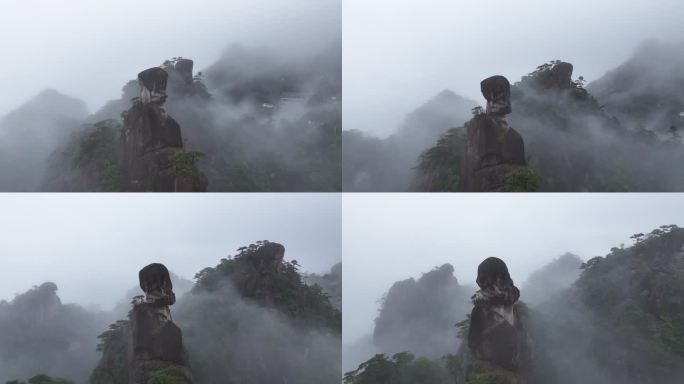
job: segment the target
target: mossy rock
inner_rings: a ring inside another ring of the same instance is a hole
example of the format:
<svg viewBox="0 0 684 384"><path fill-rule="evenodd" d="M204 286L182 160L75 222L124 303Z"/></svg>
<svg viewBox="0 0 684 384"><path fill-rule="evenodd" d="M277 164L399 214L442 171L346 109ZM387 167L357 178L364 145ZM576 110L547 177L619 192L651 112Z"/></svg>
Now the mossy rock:
<svg viewBox="0 0 684 384"><path fill-rule="evenodd" d="M467 379L466 384L520 384L523 382L520 375L493 364L480 360L474 360L468 367Z"/></svg>
<svg viewBox="0 0 684 384"><path fill-rule="evenodd" d="M164 363L165 367L155 371L150 377L146 384L191 384L192 382L189 370L186 366L178 365L169 365L168 363Z"/></svg>

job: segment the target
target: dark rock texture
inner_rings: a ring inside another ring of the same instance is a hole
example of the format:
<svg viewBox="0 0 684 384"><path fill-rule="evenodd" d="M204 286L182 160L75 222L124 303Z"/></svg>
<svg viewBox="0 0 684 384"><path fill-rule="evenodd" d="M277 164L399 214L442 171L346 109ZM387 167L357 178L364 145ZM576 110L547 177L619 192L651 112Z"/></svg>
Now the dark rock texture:
<svg viewBox="0 0 684 384"><path fill-rule="evenodd" d="M140 286L145 294L147 302L162 305L173 305L176 299L173 290L173 286L168 269L163 264L153 263L140 270L139 277Z"/></svg>
<svg viewBox="0 0 684 384"><path fill-rule="evenodd" d="M470 309L468 298L472 288L460 285L454 274L454 267L448 263L429 271L416 280L412 278L396 282L392 286L384 295L375 324L373 335L373 345L381 352L389 355L409 351L417 356L439 358L454 351L454 326L455 320L464 318Z"/></svg>
<svg viewBox="0 0 684 384"><path fill-rule="evenodd" d="M463 182L464 190L469 192L500 191L505 190L508 180L515 171L526 166L524 143L520 134L508 125L505 116L512 111L510 100L510 84L504 76L494 76L481 81L481 90L487 101L486 113L477 114L466 124L467 132L465 155L463 170Z"/></svg>
<svg viewBox="0 0 684 384"><path fill-rule="evenodd" d="M140 286L145 292L145 300L135 304L129 314L129 323L130 329L128 358L129 364L129 384L146 384L154 377L164 375L179 380L174 382L188 383L192 382L188 361L188 356L183 346L182 333L179 327L172 321L169 306L176 301L168 271L162 264L150 264L139 272Z"/></svg>
<svg viewBox="0 0 684 384"><path fill-rule="evenodd" d="M183 150L183 142L180 125L171 116L167 115L164 105L168 75L163 68L151 68L142 72L138 76L140 87L140 95L131 108L122 114L124 126L121 136L122 152L120 157L121 165L127 176L125 189L129 191L184 192L199 192L206 191L208 182L206 176L194 168L194 164L188 164L191 172L180 172L178 168L182 168Z"/></svg>
<svg viewBox="0 0 684 384"><path fill-rule="evenodd" d="M478 267L477 283L480 289L473 297L474 307L471 314L468 338L468 346L472 354L473 360L469 365L466 373L468 381L475 382L479 378L489 375L496 375L501 377L502 383L524 383L529 369L530 355L530 349L527 333L520 318L516 304L520 295L519 291L511 279L506 264L500 259L491 257L484 260Z"/></svg>
<svg viewBox="0 0 684 384"><path fill-rule="evenodd" d="M158 67L154 67L143 71L138 74L138 82L140 89L140 99L143 104L154 103L163 103L166 99L166 89L168 78L168 73L163 69Z"/></svg>

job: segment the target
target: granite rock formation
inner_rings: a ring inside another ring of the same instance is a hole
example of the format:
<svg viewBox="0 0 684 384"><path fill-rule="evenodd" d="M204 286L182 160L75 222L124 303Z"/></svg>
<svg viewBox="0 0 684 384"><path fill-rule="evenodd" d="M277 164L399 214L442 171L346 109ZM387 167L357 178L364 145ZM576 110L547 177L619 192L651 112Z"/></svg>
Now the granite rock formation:
<svg viewBox="0 0 684 384"><path fill-rule="evenodd" d="M147 266L141 270L139 274L140 286L145 293L145 300L135 303L129 314L129 348L128 352L129 384L146 384L155 377L171 377L178 383L192 383L187 353L183 345L182 334L181 330L172 320L169 306L175 303L175 296L168 270L164 265L155 263Z"/></svg>
<svg viewBox="0 0 684 384"><path fill-rule="evenodd" d="M121 136L121 166L127 176L125 189L129 191L186 192L201 192L207 189L207 177L196 169L193 155L184 151L180 125L172 117L167 114L164 105L167 98L166 88L169 75L165 69L154 67L141 72L138 76L139 98L134 101L130 109L122 113L124 124Z"/></svg>
<svg viewBox="0 0 684 384"><path fill-rule="evenodd" d="M515 172L526 168L526 163L523 139L518 132L508 125L506 115L512 112L510 97L510 84L504 76L494 76L481 81L481 91L487 101L486 111L475 116L466 124L467 134L464 164L462 174L464 191L475 192L500 191L511 190L510 180Z"/></svg>
<svg viewBox="0 0 684 384"><path fill-rule="evenodd" d="M476 281L480 289L472 298L474 306L471 314L468 338L468 346L472 355L472 360L467 366L466 378L468 383L491 382L513 384L525 383L528 375L530 356L530 347L527 334L518 312L517 303L520 293L510 277L506 264L500 259L491 257L484 260L478 267L478 276Z"/></svg>

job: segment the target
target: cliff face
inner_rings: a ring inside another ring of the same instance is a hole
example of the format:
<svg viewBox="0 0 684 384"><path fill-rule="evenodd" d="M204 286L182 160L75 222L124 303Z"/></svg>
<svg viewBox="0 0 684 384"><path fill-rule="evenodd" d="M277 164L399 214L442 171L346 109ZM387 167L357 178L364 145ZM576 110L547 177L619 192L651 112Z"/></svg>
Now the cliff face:
<svg viewBox="0 0 684 384"><path fill-rule="evenodd" d="M81 381L85 380L96 361L93 351L95 347L97 331L105 322L100 316L76 305L63 304L57 294L57 286L53 283L45 283L19 295L9 302L0 300L0 382L33 376L39 373Z"/></svg>
<svg viewBox="0 0 684 384"><path fill-rule="evenodd" d="M178 123L165 112L164 105L167 97L166 92L168 73L160 68L151 68L138 74L141 95L131 108L123 113L123 130L121 136L121 164L127 180L125 190L136 191L181 192L199 192L207 190L207 178L196 169L185 173L178 169L179 156L184 156L181 129Z"/></svg>
<svg viewBox="0 0 684 384"><path fill-rule="evenodd" d="M189 365L187 352L184 347L182 331L172 320L169 306L175 304L175 295L168 270L161 264L150 264L140 271L140 286L146 295L134 297L127 320L122 320L110 325L109 329L98 337L101 341L97 349L102 352L102 357L90 377L90 384L120 384L126 382L130 384L147 384L151 382L187 384L192 384L192 376Z"/></svg>
<svg viewBox="0 0 684 384"><path fill-rule="evenodd" d="M453 275L454 268L448 263L424 274L418 279L409 279L397 282L391 287L385 296L375 323L373 342L381 351L389 354L408 351L419 356L440 357L445 354L456 352L458 348L454 325L458 319L464 318L468 311L468 298L470 289L460 285Z"/></svg>
<svg viewBox="0 0 684 384"><path fill-rule="evenodd" d="M684 190L684 175L673 164L684 160L680 135L676 126L665 133L659 133L634 123L627 114L617 114L621 119L610 114L616 109L604 108L585 86L581 76L573 80L571 63L553 61L540 66L511 87L511 103L513 111L509 116L510 125L516 129L525 140L525 154L528 165L534 174L520 174L515 184L527 185L537 182L540 191L671 191ZM419 191L458 191L464 189L456 171L463 166L466 144L465 127L449 129L435 144L420 156L416 177ZM669 109L662 102L648 107L649 111L660 113Z"/></svg>

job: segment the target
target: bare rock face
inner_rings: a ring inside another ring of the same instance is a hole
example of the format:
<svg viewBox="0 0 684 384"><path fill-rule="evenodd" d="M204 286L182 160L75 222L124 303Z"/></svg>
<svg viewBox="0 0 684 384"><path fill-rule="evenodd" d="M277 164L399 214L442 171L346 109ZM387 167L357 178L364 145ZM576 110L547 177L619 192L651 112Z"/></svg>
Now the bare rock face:
<svg viewBox="0 0 684 384"><path fill-rule="evenodd" d="M510 83L504 76L493 76L486 79L481 82L481 92L487 101L487 105L486 109L487 113L494 115L503 115L510 114L512 111L510 97Z"/></svg>
<svg viewBox="0 0 684 384"><path fill-rule="evenodd" d="M172 320L169 305L175 304L175 296L172 290L172 285L167 268L161 264L150 264L139 272L140 287L145 291L145 300L135 304L129 314L129 322L130 326L128 360L129 372L129 384L147 384L151 379L165 377L174 379L173 383L192 383L187 354L183 346L181 329Z"/></svg>
<svg viewBox="0 0 684 384"><path fill-rule="evenodd" d="M170 76L174 78L173 84L175 93L191 93L194 89L193 70L194 64L193 60L180 58L171 65L166 68Z"/></svg>
<svg viewBox="0 0 684 384"><path fill-rule="evenodd" d="M478 382L485 377L497 377L499 381L492 381L497 383L512 384L525 383L529 367L530 357L530 349L528 337L518 312L517 303L520 293L510 277L506 264L499 258L491 257L484 260L478 267L477 285L481 288L473 297L474 307L471 314L468 338L468 346L473 358L469 365L466 373L468 382Z"/></svg>
<svg viewBox="0 0 684 384"><path fill-rule="evenodd" d="M467 136L464 164L462 174L464 191L473 192L498 191L506 190L512 174L526 167L524 144L523 140L519 133L509 126L506 120L506 115L511 113L510 90L510 84L504 76L494 76L481 81L481 91L487 101L486 112L478 114L466 124Z"/></svg>
<svg viewBox="0 0 684 384"><path fill-rule="evenodd" d="M145 267L139 271L139 280L141 289L145 292L146 302L155 303L161 305L171 305L175 304L175 295L173 291L172 283L168 269L162 264L154 263Z"/></svg>
<svg viewBox="0 0 684 384"><path fill-rule="evenodd" d="M122 114L124 125L121 138L122 142L121 166L126 172L128 181L126 189L130 191L185 192L201 192L207 190L207 178L194 168L194 164L179 164L183 159L183 142L180 125L171 116L167 115L164 104L167 97L166 90L168 74L164 69L156 67L145 70L138 75L140 90L139 100L135 101L131 108ZM179 172L178 168L183 168L184 172Z"/></svg>
<svg viewBox="0 0 684 384"><path fill-rule="evenodd" d="M140 89L140 99L143 104L154 103L163 103L166 99L166 89L168 78L168 73L160 67L153 67L139 73L138 76L138 82Z"/></svg>
<svg viewBox="0 0 684 384"><path fill-rule="evenodd" d="M537 80L537 86L538 86L544 89L567 89L573 85L572 76L573 70L573 66L571 63L559 61L554 61L547 69L536 74Z"/></svg>

